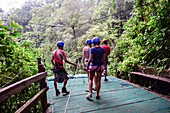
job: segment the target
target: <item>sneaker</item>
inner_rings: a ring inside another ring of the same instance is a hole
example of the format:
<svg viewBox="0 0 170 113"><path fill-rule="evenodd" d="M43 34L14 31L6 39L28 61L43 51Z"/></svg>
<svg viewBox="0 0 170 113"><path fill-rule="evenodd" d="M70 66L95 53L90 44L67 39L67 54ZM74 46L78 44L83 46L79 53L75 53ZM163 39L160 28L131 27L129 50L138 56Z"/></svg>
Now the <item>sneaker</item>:
<svg viewBox="0 0 170 113"><path fill-rule="evenodd" d="M56 92L56 96L59 96L60 94L60 92L57 88Z"/></svg>
<svg viewBox="0 0 170 113"><path fill-rule="evenodd" d="M100 99L100 96L96 96L96 99Z"/></svg>
<svg viewBox="0 0 170 113"><path fill-rule="evenodd" d="M89 94L85 97L88 99L92 98L92 94Z"/></svg>
<svg viewBox="0 0 170 113"><path fill-rule="evenodd" d="M108 81L107 77L105 80L104 78L104 81Z"/></svg>
<svg viewBox="0 0 170 113"><path fill-rule="evenodd" d="M62 90L62 95L64 96L70 93L65 89L67 88L63 87Z"/></svg>
<svg viewBox="0 0 170 113"><path fill-rule="evenodd" d="M93 87L92 90L96 91L96 87Z"/></svg>
<svg viewBox="0 0 170 113"><path fill-rule="evenodd" d="M89 92L89 89L84 90L87 92Z"/></svg>

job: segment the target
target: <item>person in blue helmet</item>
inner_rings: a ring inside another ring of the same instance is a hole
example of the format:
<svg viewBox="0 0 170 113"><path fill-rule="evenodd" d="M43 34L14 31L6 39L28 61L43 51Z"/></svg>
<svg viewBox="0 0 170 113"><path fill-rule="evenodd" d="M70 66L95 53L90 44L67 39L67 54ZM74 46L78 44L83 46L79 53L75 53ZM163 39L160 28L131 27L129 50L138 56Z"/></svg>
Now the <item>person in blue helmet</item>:
<svg viewBox="0 0 170 113"><path fill-rule="evenodd" d="M88 99L92 98L92 90L93 80L93 76L95 76L95 72L97 73L96 80L96 99L99 99L100 97L99 93L101 85L101 76L104 69L105 68L106 68L105 50L98 45L100 45L100 41L99 37L96 37L92 39L92 42L94 45L95 46L90 49L90 55L86 69L90 71L89 84L89 94L85 97Z"/></svg>
<svg viewBox="0 0 170 113"><path fill-rule="evenodd" d="M68 75L67 77L68 73L65 70L63 64L63 60L65 60L65 62L76 66L78 65L75 63L73 63L67 60L66 56L64 50L63 52L64 42L62 41L58 41L57 44L58 49L54 50L52 56L51 61L53 66L55 70L53 70L55 76L54 81L54 85L56 93L56 96L59 96L60 92L57 88L57 83L55 82L59 81L57 82L62 83L64 81L63 87L62 90L62 94L65 95L69 94L69 93L66 89L67 79L68 81Z"/></svg>
<svg viewBox="0 0 170 113"><path fill-rule="evenodd" d="M90 50L92 42L91 39L87 39L85 43L87 46L86 45L83 49L83 63L84 67L86 67L89 59L90 54ZM88 82L89 80L89 76L90 74L86 69L88 77ZM95 80L96 77L94 75L94 82L96 87L96 81L95 83L96 78ZM91 89L95 90L93 91L96 91L96 88L95 87ZM86 89L85 91L88 92L90 91Z"/></svg>

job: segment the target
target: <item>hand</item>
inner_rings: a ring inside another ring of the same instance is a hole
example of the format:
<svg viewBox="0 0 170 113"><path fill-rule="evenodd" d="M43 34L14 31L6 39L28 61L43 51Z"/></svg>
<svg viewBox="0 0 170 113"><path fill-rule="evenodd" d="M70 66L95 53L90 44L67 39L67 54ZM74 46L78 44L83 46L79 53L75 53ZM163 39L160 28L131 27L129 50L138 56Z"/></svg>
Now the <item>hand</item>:
<svg viewBox="0 0 170 113"><path fill-rule="evenodd" d="M89 68L90 67L85 66L87 67L85 67L88 72Z"/></svg>
<svg viewBox="0 0 170 113"><path fill-rule="evenodd" d="M78 66L77 63L73 63L73 65L77 67Z"/></svg>

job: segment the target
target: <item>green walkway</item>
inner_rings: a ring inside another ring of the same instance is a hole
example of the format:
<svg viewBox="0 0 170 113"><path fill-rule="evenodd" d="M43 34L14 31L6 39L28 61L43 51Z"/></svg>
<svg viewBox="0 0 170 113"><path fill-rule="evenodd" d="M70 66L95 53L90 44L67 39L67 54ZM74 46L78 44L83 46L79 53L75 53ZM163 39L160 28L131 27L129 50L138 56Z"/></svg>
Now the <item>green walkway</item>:
<svg viewBox="0 0 170 113"><path fill-rule="evenodd" d="M110 76L108 77L109 81L105 83L102 76L101 90L100 94L101 98L98 100L95 99L95 93L93 90L93 96L91 101L90 101L86 99L86 95L89 94L84 90L88 88L88 84L87 77L85 78L83 83L83 78L79 77L75 78L74 86L73 87L71 93L70 100L69 100L66 112L69 113L89 112L100 113L130 113L170 113L170 101L164 99L160 97L142 89L125 82L113 77ZM55 96L55 92L53 84L53 81L47 81L49 88L48 93L48 99L50 103L54 102L53 107L51 104L51 111L53 110L54 113L64 113L64 112L69 95L63 97L60 93L59 97ZM74 78L68 80L67 89L69 91L72 86L74 79ZM58 84L59 89L61 92L62 85L63 84Z"/></svg>

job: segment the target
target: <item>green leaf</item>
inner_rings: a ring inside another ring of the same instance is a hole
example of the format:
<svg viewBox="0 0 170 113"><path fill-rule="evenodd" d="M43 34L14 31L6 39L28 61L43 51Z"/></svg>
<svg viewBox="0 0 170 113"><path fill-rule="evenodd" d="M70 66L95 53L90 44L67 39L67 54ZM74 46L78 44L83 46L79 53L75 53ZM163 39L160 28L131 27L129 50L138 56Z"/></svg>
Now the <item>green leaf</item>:
<svg viewBox="0 0 170 113"><path fill-rule="evenodd" d="M11 27L15 27L23 29L24 28L20 25L16 24L10 24Z"/></svg>
<svg viewBox="0 0 170 113"><path fill-rule="evenodd" d="M112 11L115 12L114 9L115 0L112 0Z"/></svg>
<svg viewBox="0 0 170 113"><path fill-rule="evenodd" d="M18 36L20 39L21 37L22 36L20 32L17 31L13 32L17 35L15 36Z"/></svg>
<svg viewBox="0 0 170 113"><path fill-rule="evenodd" d="M2 21L0 19L0 25L2 25Z"/></svg>
<svg viewBox="0 0 170 113"><path fill-rule="evenodd" d="M10 28L8 26L0 25L0 28L4 28L5 29Z"/></svg>

